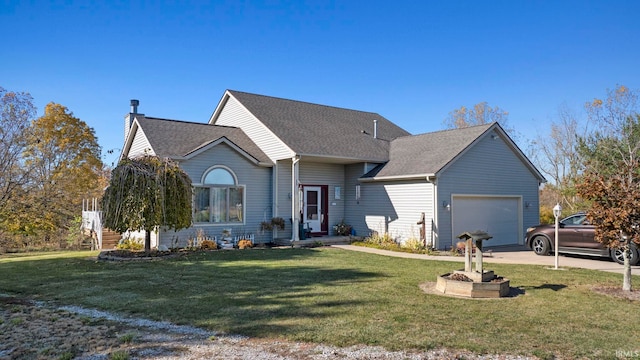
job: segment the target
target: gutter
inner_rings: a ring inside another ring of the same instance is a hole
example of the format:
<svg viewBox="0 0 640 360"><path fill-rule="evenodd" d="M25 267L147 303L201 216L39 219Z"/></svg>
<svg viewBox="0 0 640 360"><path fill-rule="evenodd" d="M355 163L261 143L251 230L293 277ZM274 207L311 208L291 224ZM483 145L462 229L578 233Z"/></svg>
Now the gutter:
<svg viewBox="0 0 640 360"><path fill-rule="evenodd" d="M405 180L425 180L429 182L434 182L436 177L435 174L417 174L415 175L408 175L386 176L382 177L364 178L359 178L358 181L363 182L388 181Z"/></svg>

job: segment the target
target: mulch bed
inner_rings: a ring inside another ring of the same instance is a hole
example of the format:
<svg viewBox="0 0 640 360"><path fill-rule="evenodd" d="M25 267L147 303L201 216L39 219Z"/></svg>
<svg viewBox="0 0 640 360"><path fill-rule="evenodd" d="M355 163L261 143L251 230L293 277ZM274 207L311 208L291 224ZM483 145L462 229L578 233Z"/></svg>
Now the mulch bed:
<svg viewBox="0 0 640 360"><path fill-rule="evenodd" d="M97 258L99 260L115 261L126 260L147 260L168 258L172 258L181 256L187 254L187 251L161 251L153 250L147 253L143 251L119 250L108 250L106 251L101 251ZM192 250L190 253L194 253Z"/></svg>

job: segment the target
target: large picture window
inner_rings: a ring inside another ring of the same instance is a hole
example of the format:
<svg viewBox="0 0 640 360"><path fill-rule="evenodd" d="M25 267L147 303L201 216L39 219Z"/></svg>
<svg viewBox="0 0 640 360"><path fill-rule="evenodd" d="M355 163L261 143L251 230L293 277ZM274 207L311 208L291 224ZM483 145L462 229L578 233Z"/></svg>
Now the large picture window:
<svg viewBox="0 0 640 360"><path fill-rule="evenodd" d="M206 174L203 179L203 184L194 187L194 223L242 223L244 218L244 187L237 185L236 177L228 169L220 167L215 167Z"/></svg>

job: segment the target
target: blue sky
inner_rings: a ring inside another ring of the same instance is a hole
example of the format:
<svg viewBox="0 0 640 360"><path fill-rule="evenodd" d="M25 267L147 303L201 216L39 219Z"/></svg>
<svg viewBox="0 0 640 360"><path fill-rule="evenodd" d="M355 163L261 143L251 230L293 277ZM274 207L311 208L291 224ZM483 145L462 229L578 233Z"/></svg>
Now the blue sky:
<svg viewBox="0 0 640 360"><path fill-rule="evenodd" d="M509 111L509 125L527 138L548 134L548 127L563 103L580 113L583 104L620 84L636 89L640 88L640 2L634 1L213 1L145 1L141 2L15 1L0 0L0 29L3 35L0 50L0 85L8 90L31 92L40 115L48 102L60 103L94 128L104 151L123 147L123 118L129 110L129 99L140 99L139 111L149 116L206 123L226 88L378 113L414 134L443 129L443 119L454 109L484 101ZM104 162L111 163L117 156L105 155Z"/></svg>

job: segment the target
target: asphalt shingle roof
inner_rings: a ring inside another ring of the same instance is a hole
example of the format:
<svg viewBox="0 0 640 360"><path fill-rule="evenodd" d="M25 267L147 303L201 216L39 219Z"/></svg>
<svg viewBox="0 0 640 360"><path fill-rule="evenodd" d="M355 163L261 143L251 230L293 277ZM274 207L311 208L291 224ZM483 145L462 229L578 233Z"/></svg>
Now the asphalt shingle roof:
<svg viewBox="0 0 640 360"><path fill-rule="evenodd" d="M157 155L161 157L184 157L221 138L224 137L246 152L257 160L264 163L271 163L270 159L264 153L243 131L238 128L212 125L205 123L199 123L146 117L138 119L140 126Z"/></svg>
<svg viewBox="0 0 640 360"><path fill-rule="evenodd" d="M419 175L429 175L436 174L484 133L492 127L495 123L481 125L458 129L452 129L398 138L391 142L389 160L386 164L380 165L364 176L369 178L376 177L393 177Z"/></svg>
<svg viewBox="0 0 640 360"><path fill-rule="evenodd" d="M304 102L229 90L230 94L238 100L249 111L262 122L297 154L359 159L369 161L387 161L389 154L389 141L402 136L411 135L406 131L377 113L359 111ZM377 120L377 139L373 139L374 125L374 120Z"/></svg>

